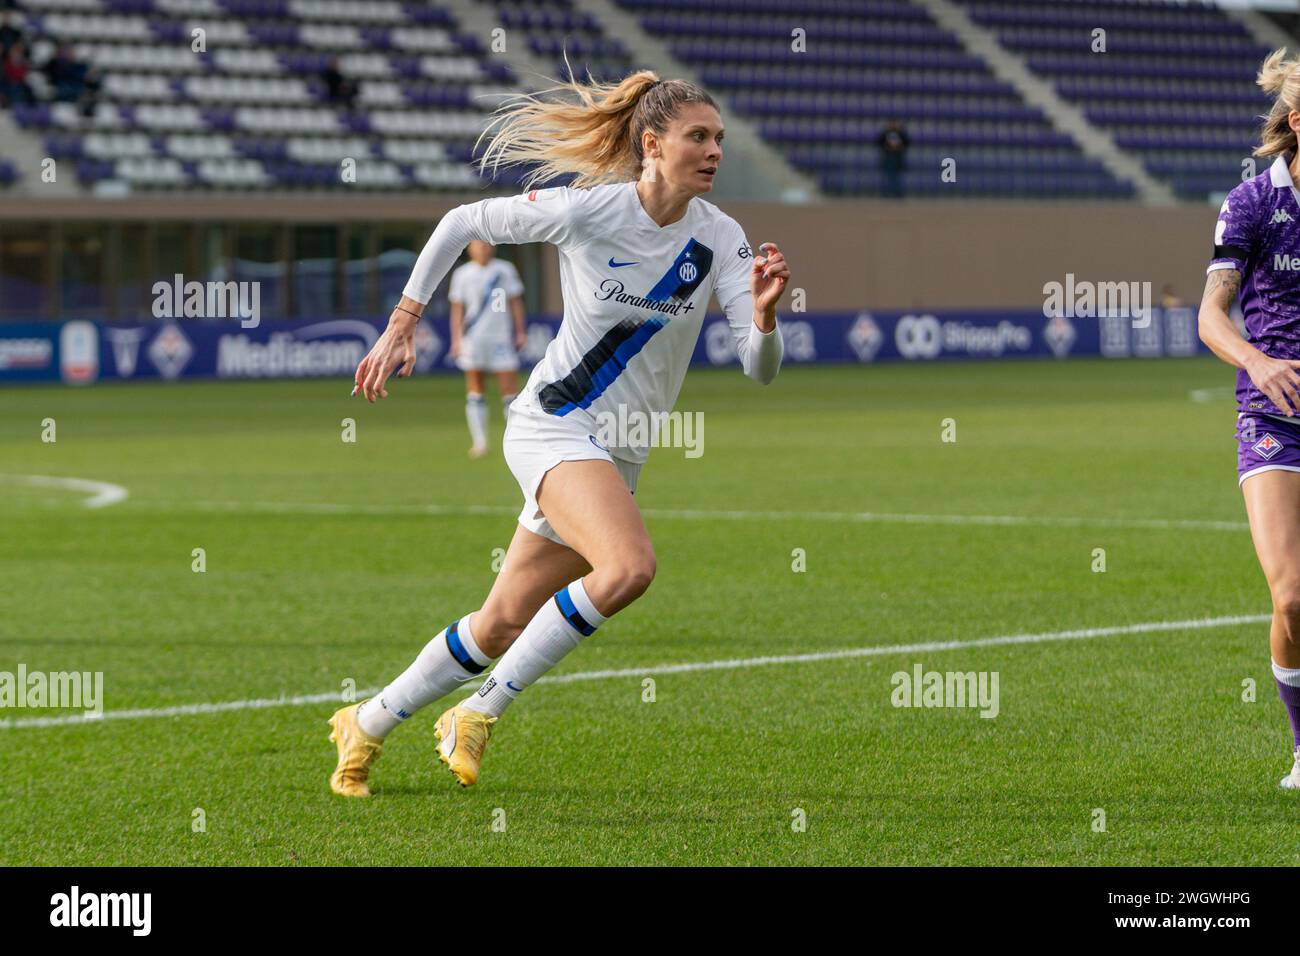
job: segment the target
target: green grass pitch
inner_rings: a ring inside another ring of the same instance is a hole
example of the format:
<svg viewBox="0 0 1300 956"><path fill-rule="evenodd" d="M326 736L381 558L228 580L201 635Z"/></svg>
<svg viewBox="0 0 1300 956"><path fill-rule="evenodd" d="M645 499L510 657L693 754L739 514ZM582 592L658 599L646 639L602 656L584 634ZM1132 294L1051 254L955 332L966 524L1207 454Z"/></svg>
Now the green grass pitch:
<svg viewBox="0 0 1300 956"><path fill-rule="evenodd" d="M343 800L328 792L330 701L167 717L110 718L114 711L328 694L385 683L448 621L478 607L493 581L493 551L508 544L521 497L499 454L500 406L492 403L495 455L470 462L458 378L399 381L377 406L349 398L350 382L198 383L1 391L0 671L103 671L107 721L0 729L0 864L380 864L1295 864L1298 799L1276 785L1290 765L1289 731L1268 669L1267 626L1259 623L658 673L667 666L1265 613L1270 607L1236 487L1230 369L1210 359L787 368L765 389L732 370L690 372L677 408L705 413L704 456L655 449L637 491L656 547L660 571L649 592L564 660L555 675L629 669L633 675L537 685L499 723L478 786L463 792L434 758L436 703L393 734L372 776L372 800ZM892 706L892 673L924 670L999 672L999 713ZM85 493L27 483L27 474L82 478L125 486L125 502L89 510ZM1004 516L1036 520L972 522L862 516ZM11 709L0 718L17 721L68 712ZM356 443L340 440L345 417L356 419ZM45 418L56 420L57 442L41 442ZM193 548L205 549L206 572L192 571ZM655 678L655 701L643 701L643 677Z"/></svg>

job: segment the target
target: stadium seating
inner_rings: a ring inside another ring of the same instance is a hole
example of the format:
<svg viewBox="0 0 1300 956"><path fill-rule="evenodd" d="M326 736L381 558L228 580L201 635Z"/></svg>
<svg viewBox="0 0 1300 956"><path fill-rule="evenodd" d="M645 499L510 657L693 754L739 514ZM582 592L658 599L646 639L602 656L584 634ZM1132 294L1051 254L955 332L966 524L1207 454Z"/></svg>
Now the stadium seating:
<svg viewBox="0 0 1300 956"><path fill-rule="evenodd" d="M571 66L575 78L584 79L589 71L595 80L606 82L615 81L636 69L624 46L617 38L607 35L598 19L589 13L578 11L570 0L495 0L496 17L506 29L526 30L530 50L534 55L553 62L553 77L567 77Z"/></svg>
<svg viewBox="0 0 1300 956"><path fill-rule="evenodd" d="M104 75L99 100L89 111L69 102L14 106L14 116L23 127L43 133L50 156L73 159L82 183L121 179L139 188L209 187L243 189L265 187L408 189L477 187L481 179L469 164L473 142L482 129L491 94L514 89L514 77L505 65L488 61L481 41L458 33L450 13L436 5L368 0L364 3L312 0L26 0L25 32L35 37L33 61L43 62L58 41L71 41L78 57L94 65ZM361 83L354 109L329 100L321 74L334 57L343 75ZM206 52L191 51L195 29L202 29Z"/></svg>
<svg viewBox="0 0 1300 956"><path fill-rule="evenodd" d="M1189 3L1144 3L1097 0L1082 8L1041 0L959 0L975 21L993 30L1005 47L1023 56L1030 68L1053 83L1060 94L1081 107L1090 121L1112 133L1118 146L1138 156L1153 175L1168 182L1180 197L1198 199L1227 190L1239 180L1258 136L1258 115L1268 110L1269 100L1253 83L1258 64L1269 51L1254 41L1241 25L1217 8ZM1104 29L1105 52L1093 52L1093 29Z"/></svg>
<svg viewBox="0 0 1300 956"><path fill-rule="evenodd" d="M1068 136L1056 131L1038 109L1025 103L1012 87L996 79L981 59L969 53L920 6L905 0L862 0L850 4L826 0L802 4L798 24L805 32L806 49L798 51L789 16L769 13L742 0L721 0L704 13L691 0L617 0L698 74L705 85L725 97L728 106L750 119L762 135L830 195L879 193L882 183L877 139L887 121L900 118L911 140L903 186L909 194L944 196L959 195L1128 196L1132 186L1114 179L1097 161L1084 156ZM947 158L956 159L956 179L946 181L940 176Z"/></svg>
<svg viewBox="0 0 1300 956"><path fill-rule="evenodd" d="M83 184L118 179L139 188L462 189L481 185L471 151L497 95L517 89L515 74L436 2L317 0L25 0L24 29L34 40L31 61L41 63L65 40L102 75L101 90L91 103L56 102L36 70L31 77L40 102L12 107L17 123L43 137L49 155L72 161ZM902 185L910 196L1128 197L1134 190L1092 158L913 0L809 0L799 6L804 49L791 34L791 19L738 0L616 0L793 165L831 195L874 195L883 189L878 138L887 120L901 119L911 141ZM1082 6L1043 0L957 0L969 14L1159 177L1188 199L1223 190L1240 176L1266 100L1250 81L1265 50L1221 10L1193 4L1104 0ZM576 75L614 81L636 67L622 41L573 0L489 0L499 24L526 34L530 50L565 75L564 56ZM322 74L334 59L343 75L361 84L355 103L331 101ZM1106 28L1106 53L1091 52L1092 29ZM13 164L0 162L0 187L15 180ZM517 184L521 171L501 170L501 185ZM203 30L204 52L192 52L196 30Z"/></svg>

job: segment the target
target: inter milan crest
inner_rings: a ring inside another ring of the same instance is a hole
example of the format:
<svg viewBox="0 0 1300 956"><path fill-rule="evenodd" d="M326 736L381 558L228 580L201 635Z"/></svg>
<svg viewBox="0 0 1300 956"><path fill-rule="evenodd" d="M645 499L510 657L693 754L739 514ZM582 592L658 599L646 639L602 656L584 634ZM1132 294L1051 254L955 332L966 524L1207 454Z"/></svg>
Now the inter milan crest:
<svg viewBox="0 0 1300 956"><path fill-rule="evenodd" d="M1257 442L1251 448L1265 460L1271 459L1282 449L1283 445L1280 441L1270 434L1266 434Z"/></svg>

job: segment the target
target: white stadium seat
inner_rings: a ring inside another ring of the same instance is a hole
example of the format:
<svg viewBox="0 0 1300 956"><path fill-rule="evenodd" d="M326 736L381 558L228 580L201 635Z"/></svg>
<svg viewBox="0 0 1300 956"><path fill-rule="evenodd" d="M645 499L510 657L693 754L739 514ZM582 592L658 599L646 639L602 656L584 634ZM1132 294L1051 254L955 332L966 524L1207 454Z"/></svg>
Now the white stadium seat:
<svg viewBox="0 0 1300 956"><path fill-rule="evenodd" d="M147 104L135 108L136 120L140 125L153 130L205 130L206 126L201 113L197 107L189 105L156 104Z"/></svg>
<svg viewBox="0 0 1300 956"><path fill-rule="evenodd" d="M248 159L212 159L199 162L197 169L198 178L202 181L221 186L241 187L266 185L271 181L260 161Z"/></svg>
<svg viewBox="0 0 1300 956"><path fill-rule="evenodd" d="M179 161L169 158L130 158L118 160L115 166L115 171L118 178L140 185L177 185L185 183L188 179Z"/></svg>
<svg viewBox="0 0 1300 956"><path fill-rule="evenodd" d="M44 27L46 32L62 39L131 40L150 40L153 36L146 18L133 16L100 16L77 14L56 14L44 16Z"/></svg>
<svg viewBox="0 0 1300 956"><path fill-rule="evenodd" d="M382 147L384 156L391 160L402 163L430 163L445 160L446 154L444 146L436 141L426 140L410 140L390 139L384 141Z"/></svg>
<svg viewBox="0 0 1300 956"><path fill-rule="evenodd" d="M51 115L56 126L75 129L88 127L101 128L122 128L125 124L116 106L110 103L97 103L92 119L85 119L76 104L63 102L51 104Z"/></svg>
<svg viewBox="0 0 1300 956"><path fill-rule="evenodd" d="M237 154L229 137L200 134L179 134L166 137L165 146L168 153L183 160L193 161L207 159L219 159L236 158Z"/></svg>
<svg viewBox="0 0 1300 956"><path fill-rule="evenodd" d="M371 126L377 131L386 135L406 136L459 137L476 137L486 126L488 119L483 114L466 112L380 111L370 115Z"/></svg>
<svg viewBox="0 0 1300 956"><path fill-rule="evenodd" d="M93 132L86 135L83 141L83 149L86 154L96 159L111 159L133 157L148 157L153 155L153 147L149 137L141 133L101 133Z"/></svg>
<svg viewBox="0 0 1300 956"><path fill-rule="evenodd" d="M146 75L126 73L110 73L104 78L103 89L108 95L116 99L134 101L150 100L157 101L171 100L174 96L171 84L164 75Z"/></svg>
<svg viewBox="0 0 1300 956"><path fill-rule="evenodd" d="M397 24L406 22L406 16L401 4L387 0L370 0L358 3L353 0L290 0L289 11L293 17L311 20L353 21L374 24Z"/></svg>
<svg viewBox="0 0 1300 956"><path fill-rule="evenodd" d="M356 137L346 138L290 138L286 145L287 156L298 162L318 164L335 164L346 158L357 160L367 159L372 155L369 143L364 139Z"/></svg>
<svg viewBox="0 0 1300 956"><path fill-rule="evenodd" d="M351 53L339 57L340 70L347 76L363 79L388 77L392 75L392 66L387 56L377 53Z"/></svg>
<svg viewBox="0 0 1300 956"><path fill-rule="evenodd" d="M297 30L302 43L310 47L327 50L356 49L363 48L367 45L358 28L350 25L330 24L304 24Z"/></svg>
<svg viewBox="0 0 1300 956"><path fill-rule="evenodd" d="M278 56L272 51L263 49L257 50L251 49L213 50L213 58L219 70L225 73L240 75L257 74L273 74L282 73L284 68Z"/></svg>
<svg viewBox="0 0 1300 956"><path fill-rule="evenodd" d="M420 58L420 69L423 74L440 80L474 80L482 78L483 74L479 64L473 58L465 56L425 56Z"/></svg>
<svg viewBox="0 0 1300 956"><path fill-rule="evenodd" d="M241 107L235 111L234 123L239 128L255 132L292 133L339 133L338 117L331 109L308 109Z"/></svg>
<svg viewBox="0 0 1300 956"><path fill-rule="evenodd" d="M392 34L392 42L398 48L408 50L436 52L443 51L450 52L459 49L446 31L439 28L417 27L395 30Z"/></svg>
<svg viewBox="0 0 1300 956"><path fill-rule="evenodd" d="M194 99L203 102L221 102L291 104L309 103L313 100L304 82L298 79L279 78L271 79L267 78L249 79L211 75L188 78L185 82L186 93Z"/></svg>
<svg viewBox="0 0 1300 956"><path fill-rule="evenodd" d="M459 188L480 185L480 179L472 167L462 164L437 164L423 163L415 166L413 172L415 180L422 185L434 188Z"/></svg>

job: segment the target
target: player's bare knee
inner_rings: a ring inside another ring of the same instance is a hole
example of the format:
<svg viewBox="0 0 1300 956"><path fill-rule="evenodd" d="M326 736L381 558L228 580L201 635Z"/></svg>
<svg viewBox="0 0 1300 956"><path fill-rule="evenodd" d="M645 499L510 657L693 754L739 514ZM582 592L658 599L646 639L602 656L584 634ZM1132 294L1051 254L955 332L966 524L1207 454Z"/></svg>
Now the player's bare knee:
<svg viewBox="0 0 1300 956"><path fill-rule="evenodd" d="M1300 586L1290 586L1276 590L1273 597L1275 611L1283 628L1287 640L1294 644L1300 644Z"/></svg>
<svg viewBox="0 0 1300 956"><path fill-rule="evenodd" d="M1300 644L1300 582L1287 582L1273 586L1271 595L1275 614L1288 641L1292 643Z"/></svg>
<svg viewBox="0 0 1300 956"><path fill-rule="evenodd" d="M616 583L619 597L623 602L634 600L644 594L654 579L656 571L656 559L652 550L645 549L621 557L614 562L611 568L611 576Z"/></svg>

